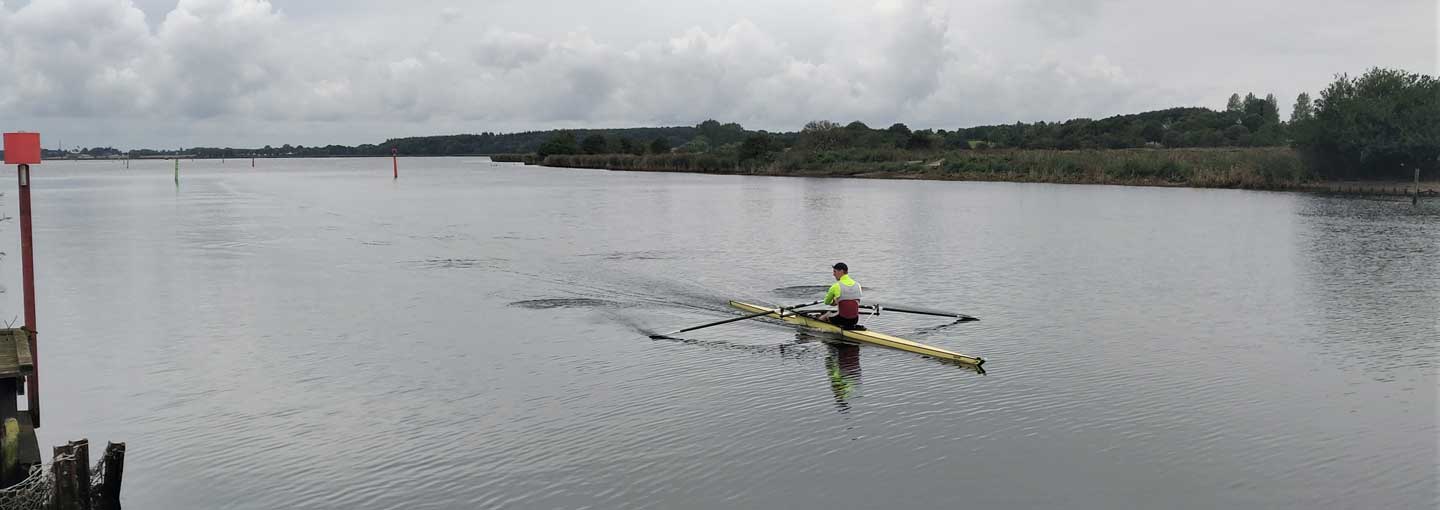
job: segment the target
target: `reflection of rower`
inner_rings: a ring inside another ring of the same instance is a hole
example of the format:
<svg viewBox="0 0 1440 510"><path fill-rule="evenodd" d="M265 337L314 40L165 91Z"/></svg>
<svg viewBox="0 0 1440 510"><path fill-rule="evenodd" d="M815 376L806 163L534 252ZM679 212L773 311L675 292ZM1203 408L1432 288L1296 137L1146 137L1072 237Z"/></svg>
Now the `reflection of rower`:
<svg viewBox="0 0 1440 510"><path fill-rule="evenodd" d="M826 365L832 391L838 408L843 412L849 412L849 400L857 395L861 382L860 357L858 345L842 344L829 344L829 353L826 358Z"/></svg>

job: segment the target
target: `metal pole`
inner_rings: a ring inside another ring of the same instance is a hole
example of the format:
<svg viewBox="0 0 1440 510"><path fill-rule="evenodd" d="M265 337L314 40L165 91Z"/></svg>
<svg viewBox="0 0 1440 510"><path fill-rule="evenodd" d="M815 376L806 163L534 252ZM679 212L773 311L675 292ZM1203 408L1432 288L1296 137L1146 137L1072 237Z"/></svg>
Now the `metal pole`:
<svg viewBox="0 0 1440 510"><path fill-rule="evenodd" d="M38 385L40 366L37 345L38 330L36 316L34 273L34 265L30 189L30 165L21 163L18 168L20 225L21 235L22 271L25 327L28 331L29 345L35 370L27 377L27 390L28 406L33 426L38 428L40 424Z"/></svg>
<svg viewBox="0 0 1440 510"><path fill-rule="evenodd" d="M1417 166L1414 171L1414 194L1412 197L1412 205L1418 205L1418 200L1420 192L1420 168L1421 167Z"/></svg>
<svg viewBox="0 0 1440 510"><path fill-rule="evenodd" d="M394 175L393 178L398 179L398 148L392 148L392 167Z"/></svg>

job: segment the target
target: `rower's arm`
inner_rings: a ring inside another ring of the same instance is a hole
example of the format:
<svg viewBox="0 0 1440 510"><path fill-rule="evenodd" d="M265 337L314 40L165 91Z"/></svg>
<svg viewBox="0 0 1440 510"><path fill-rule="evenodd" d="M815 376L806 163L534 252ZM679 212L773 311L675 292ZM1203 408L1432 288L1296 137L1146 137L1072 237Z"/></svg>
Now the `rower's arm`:
<svg viewBox="0 0 1440 510"><path fill-rule="evenodd" d="M829 287L824 299L824 304L829 305L835 305L835 300L839 297L840 291L840 286L838 282Z"/></svg>

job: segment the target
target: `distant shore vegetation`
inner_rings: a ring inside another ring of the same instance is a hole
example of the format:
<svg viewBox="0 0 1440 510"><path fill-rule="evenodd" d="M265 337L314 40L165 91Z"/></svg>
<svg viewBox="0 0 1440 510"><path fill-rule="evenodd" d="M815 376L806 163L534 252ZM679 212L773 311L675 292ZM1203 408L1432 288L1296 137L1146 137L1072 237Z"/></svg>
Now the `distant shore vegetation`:
<svg viewBox="0 0 1440 510"><path fill-rule="evenodd" d="M405 156L489 155L495 160L554 166L627 170L798 175L873 176L1062 182L1102 182L1248 188L1286 188L1317 180L1408 180L1417 167L1433 180L1440 165L1440 85L1435 77L1376 67L1357 78L1341 74L1315 98L1304 92L1288 104L1289 120L1281 120L1282 104L1273 95L1233 94L1222 111L1195 107L1174 108L1105 118L979 126L955 129L913 129L902 123L877 128L858 122L811 121L796 132L752 131L737 124L708 120L694 126L614 129L583 129L413 137L355 146L285 146L248 149L198 147L176 151L85 149L91 157L184 157L207 158L383 156L394 150ZM46 152L48 157L74 157L73 153Z"/></svg>

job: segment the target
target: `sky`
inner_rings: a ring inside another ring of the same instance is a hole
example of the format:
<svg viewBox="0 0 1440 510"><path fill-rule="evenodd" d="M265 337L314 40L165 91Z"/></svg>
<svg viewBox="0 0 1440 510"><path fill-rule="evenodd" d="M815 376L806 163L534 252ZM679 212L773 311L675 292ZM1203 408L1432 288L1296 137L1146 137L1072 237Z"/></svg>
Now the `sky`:
<svg viewBox="0 0 1440 510"><path fill-rule="evenodd" d="M1223 108L1231 93L1275 94L1286 118L1298 92L1316 95L1339 73L1358 75L1376 66L1440 75L1440 0L1260 0L767 0L471 0L0 0L0 131L40 131L46 148L111 146L119 149L377 143L391 137L545 129L691 125L710 118L755 129L793 132L812 120L951 129L986 124L1094 118L1180 106Z"/></svg>

